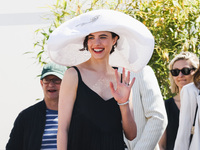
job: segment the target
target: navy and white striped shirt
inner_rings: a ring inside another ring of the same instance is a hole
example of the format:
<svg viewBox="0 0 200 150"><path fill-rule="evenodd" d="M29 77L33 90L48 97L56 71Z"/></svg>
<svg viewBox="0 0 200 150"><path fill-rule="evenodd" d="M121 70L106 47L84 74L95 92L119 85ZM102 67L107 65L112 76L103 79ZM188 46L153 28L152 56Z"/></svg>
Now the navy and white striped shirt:
<svg viewBox="0 0 200 150"><path fill-rule="evenodd" d="M57 137L58 121L58 111L54 110L47 109L46 112L46 120L45 129L43 135L42 141L41 150L57 150Z"/></svg>

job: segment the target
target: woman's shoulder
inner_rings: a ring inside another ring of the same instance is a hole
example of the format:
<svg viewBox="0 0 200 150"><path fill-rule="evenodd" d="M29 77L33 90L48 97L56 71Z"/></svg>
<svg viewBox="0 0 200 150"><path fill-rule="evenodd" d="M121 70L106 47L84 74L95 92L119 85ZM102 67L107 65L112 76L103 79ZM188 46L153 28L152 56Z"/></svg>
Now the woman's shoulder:
<svg viewBox="0 0 200 150"><path fill-rule="evenodd" d="M64 80L77 80L78 78L78 74L77 69L74 69L77 67L69 67L65 72L63 79Z"/></svg>
<svg viewBox="0 0 200 150"><path fill-rule="evenodd" d="M65 74L74 75L78 74L77 73L76 67L77 68L76 66L72 66L70 67L66 70Z"/></svg>
<svg viewBox="0 0 200 150"><path fill-rule="evenodd" d="M172 97L170 98L165 100L165 102L171 102L175 99Z"/></svg>
<svg viewBox="0 0 200 150"><path fill-rule="evenodd" d="M172 105L170 104L174 103L174 98L172 97L170 98L165 100L164 103L165 101L165 106Z"/></svg>

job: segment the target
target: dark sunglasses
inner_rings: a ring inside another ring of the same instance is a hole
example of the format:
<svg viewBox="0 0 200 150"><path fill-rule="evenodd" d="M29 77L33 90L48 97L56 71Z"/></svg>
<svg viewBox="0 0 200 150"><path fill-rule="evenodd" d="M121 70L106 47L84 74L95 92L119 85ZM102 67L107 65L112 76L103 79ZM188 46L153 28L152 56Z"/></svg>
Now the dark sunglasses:
<svg viewBox="0 0 200 150"><path fill-rule="evenodd" d="M191 71L191 70L195 70L195 68L183 68L181 70L177 69L174 69L170 70L170 71L173 77L174 76L178 76L180 72L184 75L189 75Z"/></svg>

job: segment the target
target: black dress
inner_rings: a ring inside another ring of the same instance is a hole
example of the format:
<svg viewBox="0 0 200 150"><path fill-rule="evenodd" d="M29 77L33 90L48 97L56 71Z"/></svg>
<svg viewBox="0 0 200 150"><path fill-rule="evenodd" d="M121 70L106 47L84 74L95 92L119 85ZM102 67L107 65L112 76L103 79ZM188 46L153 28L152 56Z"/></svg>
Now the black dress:
<svg viewBox="0 0 200 150"><path fill-rule="evenodd" d="M167 100L166 99L165 104L166 110L168 118L168 123L166 131L167 136L166 149L167 150L173 150L174 148L174 146L177 134L179 123L179 112L180 112L173 98L171 98Z"/></svg>
<svg viewBox="0 0 200 150"><path fill-rule="evenodd" d="M73 67L77 70L78 76L78 83L77 94L72 114L72 116L68 136L68 150L124 150L124 145L122 129L121 118L121 113L118 105L114 98L112 98L106 101L102 99L99 95L89 88L82 80L81 75L77 67Z"/></svg>

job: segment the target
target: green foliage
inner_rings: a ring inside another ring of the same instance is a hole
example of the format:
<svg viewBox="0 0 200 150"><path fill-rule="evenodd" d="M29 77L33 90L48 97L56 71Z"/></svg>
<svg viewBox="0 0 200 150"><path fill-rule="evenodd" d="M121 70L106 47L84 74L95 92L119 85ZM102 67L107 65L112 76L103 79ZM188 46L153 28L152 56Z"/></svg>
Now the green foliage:
<svg viewBox="0 0 200 150"><path fill-rule="evenodd" d="M39 63L45 63L48 59L46 45L48 39L53 30L63 23L65 21L73 17L81 14L85 12L100 8L111 9L117 10L125 13L137 19L146 25L155 37L155 47L154 52L149 64L153 69L157 77L164 99L166 99L172 96L172 94L170 91L170 85L168 77L169 73L168 66L170 60L178 53L182 51L190 51L196 53L199 57L200 45L199 41L200 35L200 0L90 0L92 1L84 0L81 1L77 0L57 0L53 6L49 6L50 12L53 17L53 22L50 26L45 29L38 29L36 32L40 37L34 44L37 54L36 58Z"/></svg>

